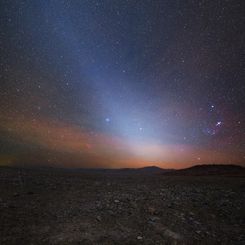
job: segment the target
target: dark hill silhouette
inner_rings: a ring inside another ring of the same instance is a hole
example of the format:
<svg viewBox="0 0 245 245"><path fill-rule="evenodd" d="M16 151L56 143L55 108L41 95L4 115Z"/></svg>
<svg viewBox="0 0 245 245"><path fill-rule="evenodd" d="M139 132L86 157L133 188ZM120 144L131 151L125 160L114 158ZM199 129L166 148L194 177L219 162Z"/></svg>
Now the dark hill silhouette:
<svg viewBox="0 0 245 245"><path fill-rule="evenodd" d="M163 174L170 175L185 175L189 176L210 175L219 175L238 176L245 176L245 168L241 166L237 165L228 165L222 164L218 165L214 164L206 164L202 165L197 165L187 168L173 171L165 173Z"/></svg>
<svg viewBox="0 0 245 245"><path fill-rule="evenodd" d="M146 167L141 168L137 169L140 171L147 172L160 172L165 171L165 170L156 166L148 166Z"/></svg>
<svg viewBox="0 0 245 245"><path fill-rule="evenodd" d="M140 173L149 174L160 173L164 173L169 172L174 170L170 169L163 169L159 167L155 166L145 166L147 167L137 168L123 168L118 170L124 172Z"/></svg>

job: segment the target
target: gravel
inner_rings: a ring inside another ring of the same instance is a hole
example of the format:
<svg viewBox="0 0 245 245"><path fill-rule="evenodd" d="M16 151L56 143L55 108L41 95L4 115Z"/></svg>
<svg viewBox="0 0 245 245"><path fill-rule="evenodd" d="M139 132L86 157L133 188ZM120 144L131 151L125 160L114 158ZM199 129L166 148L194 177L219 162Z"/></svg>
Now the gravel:
<svg viewBox="0 0 245 245"><path fill-rule="evenodd" d="M164 176L157 174L144 175L130 174L87 173L61 170L1 168L0 172L0 244L201 244L245 244L244 232L245 228L245 178L240 177L204 176ZM21 184L19 181L21 175Z"/></svg>

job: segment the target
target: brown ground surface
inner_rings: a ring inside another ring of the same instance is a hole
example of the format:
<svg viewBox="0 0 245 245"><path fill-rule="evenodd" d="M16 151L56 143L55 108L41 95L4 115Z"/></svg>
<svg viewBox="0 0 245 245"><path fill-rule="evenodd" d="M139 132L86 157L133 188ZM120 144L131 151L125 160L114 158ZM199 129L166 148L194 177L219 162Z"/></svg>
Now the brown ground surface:
<svg viewBox="0 0 245 245"><path fill-rule="evenodd" d="M118 174L98 173L79 173L60 170L0 168L0 244L245 244L245 178L239 177L231 177L213 176L209 177L181 176L165 176L157 174L146 175L122 173Z"/></svg>

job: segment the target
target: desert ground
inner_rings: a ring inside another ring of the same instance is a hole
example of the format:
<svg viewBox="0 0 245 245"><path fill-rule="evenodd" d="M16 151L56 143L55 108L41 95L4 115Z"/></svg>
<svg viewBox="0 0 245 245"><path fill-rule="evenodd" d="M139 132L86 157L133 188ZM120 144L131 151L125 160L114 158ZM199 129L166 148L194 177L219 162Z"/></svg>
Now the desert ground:
<svg viewBox="0 0 245 245"><path fill-rule="evenodd" d="M245 244L245 177L226 176L166 176L162 174L142 174L123 172L87 172L71 170L53 169L33 169L0 167L0 244Z"/></svg>

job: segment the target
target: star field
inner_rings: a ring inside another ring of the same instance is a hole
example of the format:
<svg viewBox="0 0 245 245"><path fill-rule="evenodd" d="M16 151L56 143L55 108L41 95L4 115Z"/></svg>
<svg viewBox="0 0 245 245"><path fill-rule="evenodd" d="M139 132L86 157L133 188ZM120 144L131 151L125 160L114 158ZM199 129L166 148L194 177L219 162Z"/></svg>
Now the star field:
<svg viewBox="0 0 245 245"><path fill-rule="evenodd" d="M135 167L153 165L169 168L179 168L202 163L245 164L245 101L244 32L245 22L243 1L137 1L85 0L83 1L2 1L0 5L1 18L0 43L0 165L45 165L74 167Z"/></svg>

